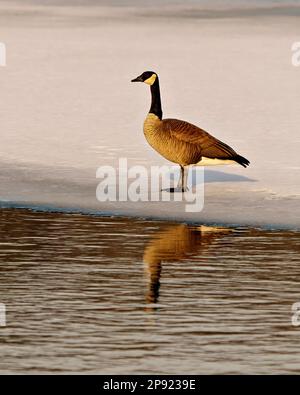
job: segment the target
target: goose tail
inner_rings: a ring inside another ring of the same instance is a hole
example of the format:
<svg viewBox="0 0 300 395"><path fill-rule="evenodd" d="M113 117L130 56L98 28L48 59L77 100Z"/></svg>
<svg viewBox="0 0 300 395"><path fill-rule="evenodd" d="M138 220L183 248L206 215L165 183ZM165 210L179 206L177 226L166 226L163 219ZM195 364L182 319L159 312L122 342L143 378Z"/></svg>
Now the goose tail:
<svg viewBox="0 0 300 395"><path fill-rule="evenodd" d="M242 166L246 168L248 165L249 167L250 161L242 156L238 155L234 157L233 160Z"/></svg>

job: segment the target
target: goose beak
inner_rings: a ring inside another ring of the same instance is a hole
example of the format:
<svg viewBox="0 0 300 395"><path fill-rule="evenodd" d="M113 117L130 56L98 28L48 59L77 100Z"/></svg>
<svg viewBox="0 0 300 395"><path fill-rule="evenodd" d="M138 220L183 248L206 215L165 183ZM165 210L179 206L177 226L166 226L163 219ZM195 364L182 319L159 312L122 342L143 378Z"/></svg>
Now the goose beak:
<svg viewBox="0 0 300 395"><path fill-rule="evenodd" d="M143 82L143 80L141 76L139 76L136 78L131 80L131 82Z"/></svg>

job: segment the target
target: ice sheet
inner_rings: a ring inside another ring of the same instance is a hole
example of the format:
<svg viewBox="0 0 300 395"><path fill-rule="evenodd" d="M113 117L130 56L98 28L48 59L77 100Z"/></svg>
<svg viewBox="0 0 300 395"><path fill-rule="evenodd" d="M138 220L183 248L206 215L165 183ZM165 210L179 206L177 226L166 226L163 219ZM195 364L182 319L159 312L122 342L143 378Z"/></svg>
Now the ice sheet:
<svg viewBox="0 0 300 395"><path fill-rule="evenodd" d="M1 100L0 155L0 200L22 204L69 208L95 212L178 219L186 221L300 228L300 110L300 67L291 66L292 42L300 41L299 8L289 7L290 12L265 12L255 15L236 12L206 17L201 14L202 5L189 3L185 8L165 5L160 12L158 8L138 8L131 4L127 7L95 6L92 1L88 7L56 5L43 6L37 2L28 1L16 3L0 2L0 42L5 43L7 50L7 67L0 67ZM149 88L141 84L131 84L130 80L148 68L159 72L164 116L184 119L202 127L230 145L252 162L248 169L237 166L216 167L206 170L205 201L204 211L197 213L185 213L184 203L148 202L101 203L96 200L95 193L98 181L95 176L97 168L102 165L117 165L119 157L126 157L131 165L160 165L168 163L151 149L145 140L142 131L142 124L149 107L150 97Z"/></svg>

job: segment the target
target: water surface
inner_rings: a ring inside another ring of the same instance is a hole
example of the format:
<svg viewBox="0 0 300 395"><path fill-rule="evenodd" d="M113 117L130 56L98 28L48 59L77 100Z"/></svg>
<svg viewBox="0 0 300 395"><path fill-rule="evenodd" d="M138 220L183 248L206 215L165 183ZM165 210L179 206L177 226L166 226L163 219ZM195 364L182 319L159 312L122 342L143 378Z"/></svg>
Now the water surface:
<svg viewBox="0 0 300 395"><path fill-rule="evenodd" d="M0 372L35 373L51 372L110 373L293 373L300 371L300 328L291 324L291 304L300 301L300 233L289 231L275 231L242 228L232 229L218 227L127 219L51 213L42 213L13 209L2 209L0 228L0 274L1 303L5 303L7 310L7 326L0 328L1 353Z"/></svg>

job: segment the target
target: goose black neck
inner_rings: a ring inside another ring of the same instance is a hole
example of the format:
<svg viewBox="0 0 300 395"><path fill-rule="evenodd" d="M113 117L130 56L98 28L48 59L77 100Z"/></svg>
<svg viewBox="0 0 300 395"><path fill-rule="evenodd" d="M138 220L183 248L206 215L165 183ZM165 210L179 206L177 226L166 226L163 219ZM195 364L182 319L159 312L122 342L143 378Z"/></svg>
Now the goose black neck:
<svg viewBox="0 0 300 395"><path fill-rule="evenodd" d="M160 90L158 76L155 81L151 87L151 94L152 98L151 107L149 113L153 113L154 114L160 119L162 119L162 115L163 115L162 111L161 102Z"/></svg>

